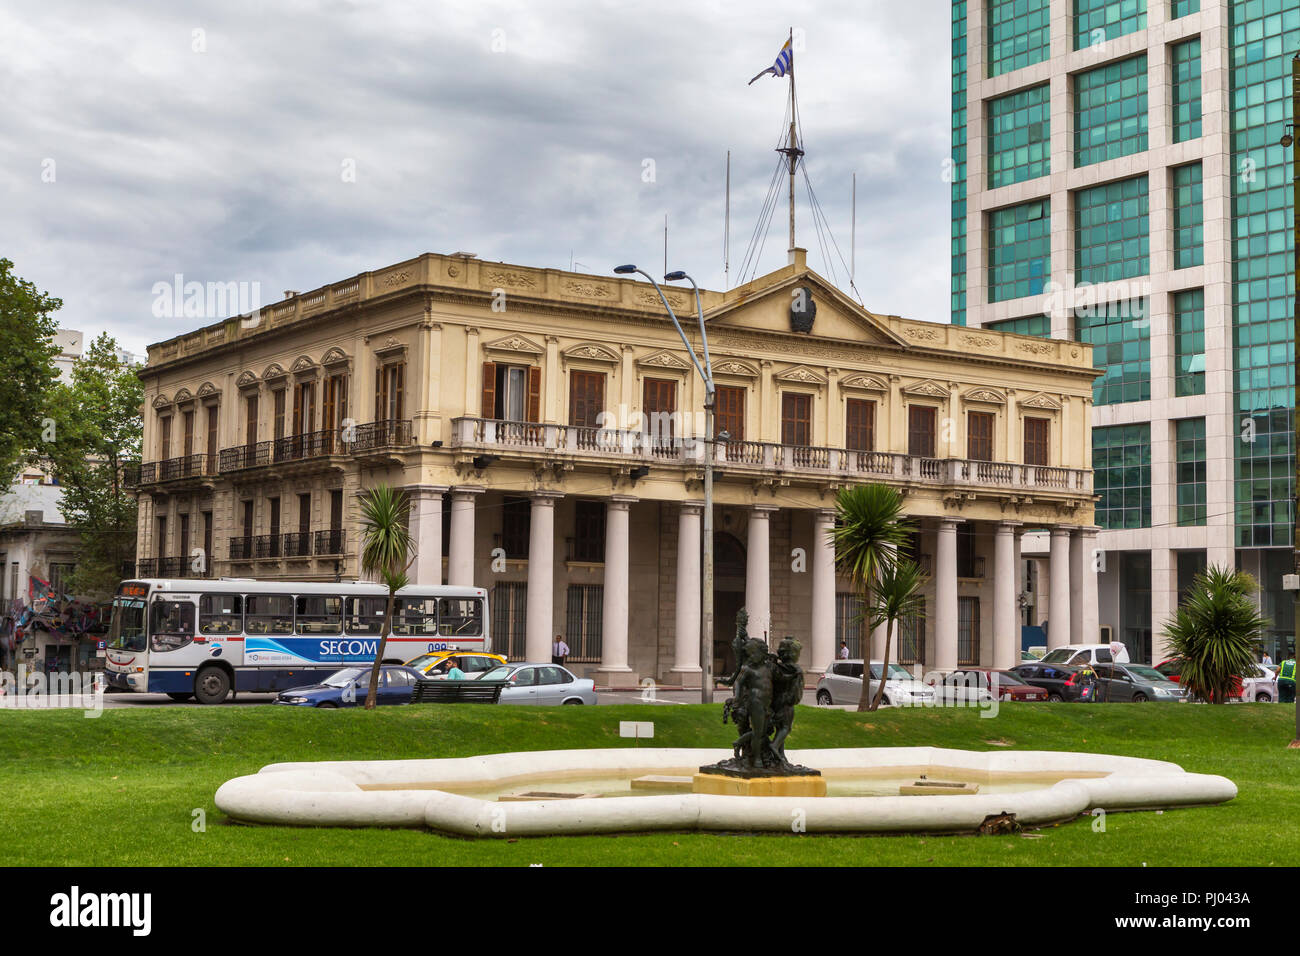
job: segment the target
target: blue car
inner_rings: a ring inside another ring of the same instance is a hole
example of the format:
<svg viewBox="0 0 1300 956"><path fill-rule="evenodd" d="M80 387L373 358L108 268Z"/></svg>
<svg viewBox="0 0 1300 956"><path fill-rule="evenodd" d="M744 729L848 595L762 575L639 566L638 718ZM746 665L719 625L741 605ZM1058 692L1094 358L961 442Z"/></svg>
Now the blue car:
<svg viewBox="0 0 1300 956"><path fill-rule="evenodd" d="M364 705L368 692L371 666L342 668L320 683L288 689L280 694L274 703L308 707L333 708ZM400 665L383 665L381 669L376 702L380 705L409 703L415 683L423 677L412 668Z"/></svg>

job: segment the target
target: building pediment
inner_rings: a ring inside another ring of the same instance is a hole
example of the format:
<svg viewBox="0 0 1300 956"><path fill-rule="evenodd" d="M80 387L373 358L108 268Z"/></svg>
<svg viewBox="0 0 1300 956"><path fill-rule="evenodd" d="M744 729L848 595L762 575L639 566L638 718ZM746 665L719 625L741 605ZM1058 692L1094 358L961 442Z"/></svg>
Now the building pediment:
<svg viewBox="0 0 1300 956"><path fill-rule="evenodd" d="M188 388L182 386L177 392L173 400L177 404L192 401L194 397Z"/></svg>
<svg viewBox="0 0 1300 956"><path fill-rule="evenodd" d="M322 366L344 365L350 363L350 357L339 348L333 347L326 352L321 361Z"/></svg>
<svg viewBox="0 0 1300 956"><path fill-rule="evenodd" d="M1047 393L1040 392L1018 403L1021 407L1049 410L1059 410L1062 408L1060 401Z"/></svg>
<svg viewBox="0 0 1300 956"><path fill-rule="evenodd" d="M165 395L160 393L153 401L151 404L154 409L164 409L169 407L173 404Z"/></svg>
<svg viewBox="0 0 1300 956"><path fill-rule="evenodd" d="M210 381L205 381L199 388L196 395L201 399L211 397L220 397L220 390Z"/></svg>
<svg viewBox="0 0 1300 956"><path fill-rule="evenodd" d="M276 363L272 363L264 371L261 377L264 381L271 381L284 378L288 374L280 364Z"/></svg>
<svg viewBox="0 0 1300 956"><path fill-rule="evenodd" d="M294 361L290 371L295 374L300 373L314 371L317 367L315 362L309 356L303 355Z"/></svg>
<svg viewBox="0 0 1300 956"><path fill-rule="evenodd" d="M1005 397L999 390L990 388L973 388L964 393L962 397L964 401L989 404L1004 405L1006 401Z"/></svg>
<svg viewBox="0 0 1300 956"><path fill-rule="evenodd" d="M530 355L531 356L544 354L544 348L525 336L516 334L501 338L485 344L483 349L487 352L500 352Z"/></svg>
<svg viewBox="0 0 1300 956"><path fill-rule="evenodd" d="M903 394L946 399L950 397L950 389L946 386L933 380L923 380L903 386Z"/></svg>
<svg viewBox="0 0 1300 956"><path fill-rule="evenodd" d="M617 364L620 360L619 355L606 346L594 343L582 343L564 349L561 354L566 361L590 361L611 364Z"/></svg>
<svg viewBox="0 0 1300 956"><path fill-rule="evenodd" d="M238 378L236 382L236 387L242 389L257 387L259 380L253 372L245 370Z"/></svg>
<svg viewBox="0 0 1300 956"><path fill-rule="evenodd" d="M825 385L827 381L825 374L805 365L799 365L774 375L776 380L782 382L815 385Z"/></svg>
<svg viewBox="0 0 1300 956"><path fill-rule="evenodd" d="M636 365L643 367L686 371L692 367L688 360L680 357L669 350L660 350L637 360Z"/></svg>
<svg viewBox="0 0 1300 956"><path fill-rule="evenodd" d="M888 385L879 377L868 374L855 374L846 375L839 383L841 389L849 389L873 391L888 391Z"/></svg>
<svg viewBox="0 0 1300 956"><path fill-rule="evenodd" d="M712 371L715 375L738 376L755 378L759 375L757 368L749 363L733 359L724 359L713 363Z"/></svg>

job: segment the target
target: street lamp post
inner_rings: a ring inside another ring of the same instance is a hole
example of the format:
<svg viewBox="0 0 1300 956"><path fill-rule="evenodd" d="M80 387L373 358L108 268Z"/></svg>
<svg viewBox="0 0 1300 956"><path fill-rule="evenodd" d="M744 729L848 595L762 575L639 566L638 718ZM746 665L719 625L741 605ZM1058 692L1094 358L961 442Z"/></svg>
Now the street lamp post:
<svg viewBox="0 0 1300 956"><path fill-rule="evenodd" d="M613 272L620 274L639 273L652 283L705 385L704 511L703 520L703 566L701 602L700 663L701 671L701 703L712 703L713 679L712 670L714 607L714 588L713 489L715 388L708 349L707 336L698 286L690 276L680 270L665 274L665 281L689 280L694 290L704 358L702 364L659 285L652 276L634 265L629 264L616 267Z"/></svg>
<svg viewBox="0 0 1300 956"><path fill-rule="evenodd" d="M1293 154L1293 246L1295 281L1295 297L1293 307L1294 334L1293 339L1293 362L1295 367L1293 383L1294 396L1300 396L1300 148L1295 148ZM1292 122L1281 137L1280 144L1284 149L1295 146L1295 134L1300 135L1300 89L1300 52L1292 59ZM1300 572L1300 523L1292 527L1295 535L1293 555L1293 570ZM1296 695L1295 734L1290 746L1294 748L1300 747L1300 692ZM1300 415L1296 415L1294 423L1297 438L1300 438ZM1300 654L1300 640L1296 640L1291 657ZM1279 666L1286 652L1284 647L1278 661ZM1293 505L1293 523L1296 519L1295 509Z"/></svg>

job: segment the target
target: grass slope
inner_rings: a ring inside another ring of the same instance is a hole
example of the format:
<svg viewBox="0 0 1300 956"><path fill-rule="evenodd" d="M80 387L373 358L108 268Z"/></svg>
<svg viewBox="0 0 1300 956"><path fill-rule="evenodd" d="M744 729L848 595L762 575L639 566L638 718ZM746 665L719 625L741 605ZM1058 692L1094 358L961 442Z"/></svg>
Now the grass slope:
<svg viewBox="0 0 1300 956"><path fill-rule="evenodd" d="M168 707L110 710L91 720L78 711L0 712L0 862L9 865L528 865L988 865L1292 865L1300 847L1292 822L1300 815L1300 751L1285 750L1294 725L1290 706L1006 705L995 719L981 719L976 709L888 710L869 715L800 707L791 749L849 746L939 746L969 749L1083 750L1171 760L1189 770L1225 775L1239 785L1239 798L1221 807L1107 816L1105 832L1094 832L1088 818L1025 837L880 837L674 833L471 841L420 831L248 827L230 824L212 803L219 784L276 761L461 756L502 751L633 746L617 736L619 720L653 719L656 746L725 747L731 740L716 707L642 705L557 708L440 706L321 711L266 706ZM193 832L196 809L206 813L206 832Z"/></svg>

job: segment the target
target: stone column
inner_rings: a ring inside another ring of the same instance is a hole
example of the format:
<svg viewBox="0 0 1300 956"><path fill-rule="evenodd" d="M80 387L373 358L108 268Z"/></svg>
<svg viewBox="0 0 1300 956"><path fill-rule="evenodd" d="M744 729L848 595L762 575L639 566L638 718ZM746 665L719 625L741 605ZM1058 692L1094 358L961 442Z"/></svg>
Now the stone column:
<svg viewBox="0 0 1300 956"><path fill-rule="evenodd" d="M528 661L550 661L553 636L554 568L554 519L555 501L563 495L555 492L538 492L531 499L525 639L525 651Z"/></svg>
<svg viewBox="0 0 1300 956"><path fill-rule="evenodd" d="M1048 629L1048 650L1067 645L1070 641L1070 526L1053 526L1050 533L1050 551Z"/></svg>
<svg viewBox="0 0 1300 956"><path fill-rule="evenodd" d="M450 534L448 568L448 585L474 586L475 524L475 497L483 493L484 488L460 486L452 491L452 512Z"/></svg>
<svg viewBox="0 0 1300 956"><path fill-rule="evenodd" d="M1011 668L1019 663L1020 635L1018 616L1018 600L1015 547L1020 522L1002 521L997 523L995 530L994 569L993 583L994 597L993 619L994 641L993 668Z"/></svg>
<svg viewBox="0 0 1300 956"><path fill-rule="evenodd" d="M442 494L449 489L445 486L416 485L407 489L410 503L410 535L416 558L409 572L412 583L423 585L442 585Z"/></svg>
<svg viewBox="0 0 1300 956"><path fill-rule="evenodd" d="M802 657L806 673L810 675L824 673L834 659L838 649L835 639L836 611L836 590L834 556L834 546L828 535L834 526L835 511L823 508L814 513L812 552L812 598L811 647L805 648Z"/></svg>
<svg viewBox="0 0 1300 956"><path fill-rule="evenodd" d="M679 515L675 620L674 661L670 671L673 679L685 686L699 686L702 673L700 658L701 638L701 543L702 502L688 501L681 504Z"/></svg>
<svg viewBox="0 0 1300 956"><path fill-rule="evenodd" d="M1070 609L1069 644L1084 644L1082 615L1083 611L1082 591L1083 568L1085 561L1083 537L1078 529L1072 529L1069 538L1069 589L1071 598Z"/></svg>
<svg viewBox="0 0 1300 956"><path fill-rule="evenodd" d="M748 614L747 632L751 638L770 641L771 618L770 607L770 514L778 509L773 506L753 506L749 512L748 530L745 608Z"/></svg>
<svg viewBox="0 0 1300 956"><path fill-rule="evenodd" d="M935 656L932 667L944 671L956 669L958 659L958 589L956 561L956 536L958 521L953 519L940 519L936 535L934 563L935 570Z"/></svg>
<svg viewBox="0 0 1300 956"><path fill-rule="evenodd" d="M1081 605L1081 643L1098 643L1100 639L1097 561L1096 558L1098 526L1083 526L1078 533L1082 540L1082 553L1083 563L1080 588L1077 594L1077 603Z"/></svg>
<svg viewBox="0 0 1300 956"><path fill-rule="evenodd" d="M618 682L635 683L635 676L628 664L629 560L629 506L638 499L625 496L613 496L607 500L602 623L602 659L598 671L600 683L608 685Z"/></svg>

